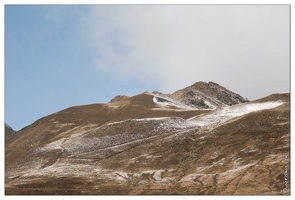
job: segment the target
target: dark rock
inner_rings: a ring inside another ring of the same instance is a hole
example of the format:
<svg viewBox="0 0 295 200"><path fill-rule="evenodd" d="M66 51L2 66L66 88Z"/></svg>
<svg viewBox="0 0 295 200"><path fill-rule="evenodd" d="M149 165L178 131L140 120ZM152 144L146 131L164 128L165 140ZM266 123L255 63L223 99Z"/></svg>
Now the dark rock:
<svg viewBox="0 0 295 200"><path fill-rule="evenodd" d="M11 135L12 134L16 132L16 131L13 130L10 126L5 123L5 136Z"/></svg>
<svg viewBox="0 0 295 200"><path fill-rule="evenodd" d="M128 96L122 95L119 95L115 96L115 97L111 99L109 103L118 102L116 101L121 101L121 100L129 98Z"/></svg>

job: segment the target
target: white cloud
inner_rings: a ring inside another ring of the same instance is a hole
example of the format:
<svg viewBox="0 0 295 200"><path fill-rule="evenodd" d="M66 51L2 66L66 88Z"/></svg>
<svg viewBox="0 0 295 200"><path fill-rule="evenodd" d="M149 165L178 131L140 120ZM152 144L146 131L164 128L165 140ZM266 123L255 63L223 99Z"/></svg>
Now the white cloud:
<svg viewBox="0 0 295 200"><path fill-rule="evenodd" d="M249 98L261 97L270 93L289 90L289 6L285 5L199 5L141 5L103 6L92 6L90 12L82 18L82 33L94 50L94 60L97 65L97 69L113 73L115 77L122 76L134 76L143 81L156 81L163 92L171 92L191 84L197 81L214 81Z"/></svg>

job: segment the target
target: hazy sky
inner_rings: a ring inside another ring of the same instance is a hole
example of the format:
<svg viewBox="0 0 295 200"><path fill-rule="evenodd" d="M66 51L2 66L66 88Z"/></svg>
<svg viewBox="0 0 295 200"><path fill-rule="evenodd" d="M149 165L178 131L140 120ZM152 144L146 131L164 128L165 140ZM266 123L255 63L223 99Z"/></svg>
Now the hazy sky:
<svg viewBox="0 0 295 200"><path fill-rule="evenodd" d="M282 92L289 92L290 78L290 7L286 5L119 5L113 6L109 5L81 6L5 6L5 121L14 129L18 130L44 116L72 106L92 103L107 102L117 94L133 95L147 91L158 90L165 93L170 93L199 81L213 81L251 100L257 99L273 93Z"/></svg>

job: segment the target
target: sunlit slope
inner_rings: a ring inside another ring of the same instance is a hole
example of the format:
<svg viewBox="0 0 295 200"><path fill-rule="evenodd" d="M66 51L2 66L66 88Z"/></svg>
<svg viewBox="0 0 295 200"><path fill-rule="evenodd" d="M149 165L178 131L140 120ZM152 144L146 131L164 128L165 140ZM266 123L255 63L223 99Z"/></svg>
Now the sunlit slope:
<svg viewBox="0 0 295 200"><path fill-rule="evenodd" d="M290 97L289 93L281 94L275 94L252 102L242 103L231 106L220 106L215 109L200 109L187 105L183 107L180 101L158 94L147 92L136 96L118 99L107 104L96 104L72 107L45 117L16 133L6 137L5 178L6 194L289 194L289 186L285 180L289 180L290 170L285 168L289 166L290 140Z"/></svg>

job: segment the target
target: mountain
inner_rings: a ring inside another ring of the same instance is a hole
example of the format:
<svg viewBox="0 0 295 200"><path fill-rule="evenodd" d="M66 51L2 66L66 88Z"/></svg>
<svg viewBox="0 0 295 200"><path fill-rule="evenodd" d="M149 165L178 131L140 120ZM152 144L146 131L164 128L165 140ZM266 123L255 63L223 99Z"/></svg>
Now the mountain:
<svg viewBox="0 0 295 200"><path fill-rule="evenodd" d="M197 82L190 86L183 89L177 91L171 94L163 94L157 91L153 92L154 98L154 102L159 103L157 104L165 107L190 109L215 109L219 107L226 107L241 103L249 102L249 100L223 87L216 83L212 82Z"/></svg>
<svg viewBox="0 0 295 200"><path fill-rule="evenodd" d="M14 133L16 132L10 127L10 126L5 123L5 137Z"/></svg>
<svg viewBox="0 0 295 200"><path fill-rule="evenodd" d="M198 82L191 86L171 94L163 94L159 92L146 92L132 97L120 96L116 97L106 104L95 104L71 107L40 119L19 131L5 138L5 194L12 194L196 194L222 195L227 194L276 194L290 195L290 93L275 94L250 102L246 99L214 83ZM190 102L194 99L201 99L208 107ZM195 94L186 97L187 92Z"/></svg>
<svg viewBox="0 0 295 200"><path fill-rule="evenodd" d="M196 83L183 89L177 91L170 95L169 96L174 99L178 100L184 103L189 106L199 108L209 108L214 109L220 106L230 106L241 103L248 102L249 100L231 91L230 91L216 83L212 82L198 82Z"/></svg>

